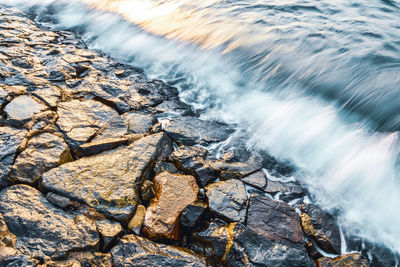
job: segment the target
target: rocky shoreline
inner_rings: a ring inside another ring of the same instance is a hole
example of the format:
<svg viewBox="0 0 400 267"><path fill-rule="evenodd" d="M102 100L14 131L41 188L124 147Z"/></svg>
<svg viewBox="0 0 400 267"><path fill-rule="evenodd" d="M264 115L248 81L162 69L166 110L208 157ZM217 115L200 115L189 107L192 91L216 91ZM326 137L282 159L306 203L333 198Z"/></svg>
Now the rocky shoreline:
<svg viewBox="0 0 400 267"><path fill-rule="evenodd" d="M142 71L117 62L105 55L87 48L85 44L72 33L63 31L55 32L41 29L25 15L16 10L0 8L0 109L1 113L0 144L0 266L293 266L368 266L368 262L358 253L342 255L340 230L333 217L316 206L298 201L307 193L297 181L270 180L264 171L265 167L280 173L291 173L290 167L281 165L266 155L247 150L244 144L229 145L220 155L208 150L206 146L227 141L235 130L234 126L199 119L190 106L180 101L177 89L156 80L147 80ZM334 258L324 257L322 253L337 256Z"/></svg>

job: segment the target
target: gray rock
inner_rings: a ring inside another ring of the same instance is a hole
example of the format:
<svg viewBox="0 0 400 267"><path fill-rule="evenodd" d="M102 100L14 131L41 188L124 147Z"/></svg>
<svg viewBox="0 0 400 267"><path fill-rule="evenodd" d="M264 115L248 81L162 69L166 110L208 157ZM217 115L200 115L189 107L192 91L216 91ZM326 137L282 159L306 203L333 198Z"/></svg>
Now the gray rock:
<svg viewBox="0 0 400 267"><path fill-rule="evenodd" d="M82 215L74 215L63 211L57 208L47 201L45 197L36 189L26 185L15 185L5 189L0 192L0 214L2 214L10 232L16 236L17 240L15 248L24 254L34 257L42 258L47 256L52 258L65 256L67 252L74 250L94 247L98 246L99 238L94 222Z"/></svg>
<svg viewBox="0 0 400 267"><path fill-rule="evenodd" d="M83 144L79 146L75 151L74 149L74 154L79 158L91 156L102 153L102 152L114 149L120 146L124 145L128 145L129 141L128 137L119 137L121 138L116 138L100 139L99 141L95 141L88 143Z"/></svg>
<svg viewBox="0 0 400 267"><path fill-rule="evenodd" d="M43 173L62 164L73 160L68 147L61 134L42 133L37 135L36 135L30 139L27 146L23 152L19 154L12 167L9 176L10 180L26 183L34 183L40 178Z"/></svg>
<svg viewBox="0 0 400 267"><path fill-rule="evenodd" d="M243 182L259 189L262 190L267 186L267 179L263 171L258 171L242 178L241 181L243 181Z"/></svg>
<svg viewBox="0 0 400 267"><path fill-rule="evenodd" d="M256 155L252 155L244 162L230 162L223 159L212 162L209 162L210 166L216 171L220 172L221 179L239 179L242 177L246 176L259 170L262 168L262 162L260 157Z"/></svg>
<svg viewBox="0 0 400 267"><path fill-rule="evenodd" d="M154 116L150 114L147 114L135 112L132 112L123 114L123 115L128 125L128 131L131 133L137 134L148 133L153 126L156 122L156 120Z"/></svg>
<svg viewBox="0 0 400 267"><path fill-rule="evenodd" d="M5 106L4 110L7 114L7 119L12 121L19 122L23 124L31 119L32 115L39 113L47 109L45 105L39 103L29 96L24 95L14 98L10 103Z"/></svg>
<svg viewBox="0 0 400 267"><path fill-rule="evenodd" d="M218 215L231 221L244 222L245 218L247 197L246 189L244 185L241 181L234 179L225 181L221 181L208 185L206 188L207 193L206 193L209 200L209 207L211 211Z"/></svg>
<svg viewBox="0 0 400 267"><path fill-rule="evenodd" d="M42 267L99 267L112 267L112 258L110 253L90 252L72 252L68 254L68 258L65 260L50 261L46 261Z"/></svg>
<svg viewBox="0 0 400 267"><path fill-rule="evenodd" d="M7 127L0 127L0 189L4 187L9 185L11 181L8 179L8 175L15 158L18 148L27 132L24 130L18 130L13 128Z"/></svg>
<svg viewBox="0 0 400 267"><path fill-rule="evenodd" d="M96 221L97 230L101 235L103 239L103 245L102 250L106 250L118 237L121 233L122 233L123 229L120 223L116 222L114 222L104 219L106 220L100 220Z"/></svg>
<svg viewBox="0 0 400 267"><path fill-rule="evenodd" d="M50 192L46 194L46 199L53 204L62 208L66 208L70 203L71 202L70 199L59 195L51 192Z"/></svg>
<svg viewBox="0 0 400 267"><path fill-rule="evenodd" d="M163 130L169 134L171 138L182 144L191 146L189 145L201 144L203 145L215 142L220 142L226 140L229 136L234 130L227 125L219 123L207 121L204 121L195 117L178 117L166 121L162 121L163 126Z"/></svg>
<svg viewBox="0 0 400 267"><path fill-rule="evenodd" d="M114 138L119 138L127 134L128 132L128 126L126 122L122 117L118 115L119 116L116 115L106 124L100 129L98 131L92 141L93 142L102 141L100 140Z"/></svg>
<svg viewBox="0 0 400 267"><path fill-rule="evenodd" d="M186 207L183 211L180 218L180 224L184 226L190 228L194 227L207 208L207 205L203 203L199 202L196 203L192 204L191 204Z"/></svg>
<svg viewBox="0 0 400 267"><path fill-rule="evenodd" d="M121 239L117 245L111 251L113 258L113 266L117 267L126 266L146 267L151 266L180 267L194 267L207 266L205 260L191 252L175 247L163 244L156 243L141 237L133 235L127 235Z"/></svg>
<svg viewBox="0 0 400 267"><path fill-rule="evenodd" d="M82 201L91 206L100 212L119 220L127 220L135 210L137 203L139 199L138 192L140 185L149 175L152 164L156 161L164 158L172 151L172 145L170 140L164 133L159 133L142 138L125 148L99 155L85 158L65 164L57 168L51 170L43 175L42 184L45 189L76 200Z"/></svg>
<svg viewBox="0 0 400 267"><path fill-rule="evenodd" d="M96 132L118 115L116 111L105 105L93 100L81 101L77 100L73 100L68 102L63 102L58 105L57 112L59 116L57 123L61 130L66 135L68 143L72 149L76 149L80 145L87 142L92 137L96 134Z"/></svg>

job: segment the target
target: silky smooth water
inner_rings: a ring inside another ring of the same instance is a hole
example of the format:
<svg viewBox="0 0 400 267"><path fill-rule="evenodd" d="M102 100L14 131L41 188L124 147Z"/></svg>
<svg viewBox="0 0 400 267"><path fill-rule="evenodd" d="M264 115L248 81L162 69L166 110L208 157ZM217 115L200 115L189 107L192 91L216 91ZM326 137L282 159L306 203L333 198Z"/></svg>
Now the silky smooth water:
<svg viewBox="0 0 400 267"><path fill-rule="evenodd" d="M237 124L239 128L247 133L249 147L263 148L278 159L291 161L296 167L296 177L306 185L315 201L324 208L337 210L342 225L347 231L400 252L400 179L399 156L400 148L398 131L400 127L400 3L392 0L327 1L317 0L302 1L286 0L225 0L184 1L180 0L95 0L0 0L0 3L17 6L36 17L37 21L51 28L75 30L93 48L101 50L125 62L144 69L148 77L161 79L179 89L182 99L201 111L202 117L216 119Z"/></svg>

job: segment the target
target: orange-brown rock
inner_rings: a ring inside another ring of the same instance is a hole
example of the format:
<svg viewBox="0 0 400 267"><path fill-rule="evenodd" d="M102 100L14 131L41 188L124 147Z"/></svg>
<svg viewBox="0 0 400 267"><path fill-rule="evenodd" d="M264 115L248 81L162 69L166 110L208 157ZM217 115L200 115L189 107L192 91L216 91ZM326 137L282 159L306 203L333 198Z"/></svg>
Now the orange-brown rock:
<svg viewBox="0 0 400 267"><path fill-rule="evenodd" d="M332 259L333 258L324 257L317 260L316 263L317 267L365 267L369 266L367 261L358 253L353 253L349 254L345 254Z"/></svg>
<svg viewBox="0 0 400 267"><path fill-rule="evenodd" d="M197 199L197 194L199 189L193 176L187 175L171 174L167 172L162 172L154 178L154 189L156 196L152 200L150 205L146 212L143 227L143 231L149 238L156 239L160 239L164 238L171 239L179 239L179 217L187 205L194 203Z"/></svg>

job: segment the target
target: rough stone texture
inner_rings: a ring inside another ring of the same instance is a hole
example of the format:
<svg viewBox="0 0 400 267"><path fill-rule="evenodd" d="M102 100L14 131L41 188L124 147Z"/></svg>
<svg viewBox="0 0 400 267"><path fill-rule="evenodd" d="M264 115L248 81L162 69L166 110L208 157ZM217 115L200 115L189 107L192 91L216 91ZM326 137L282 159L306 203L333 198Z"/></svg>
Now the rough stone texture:
<svg viewBox="0 0 400 267"><path fill-rule="evenodd" d="M12 167L9 176L10 180L26 183L34 183L40 178L43 173L62 164L73 160L68 147L61 134L42 133L34 136L29 141L24 151L20 154L19 154Z"/></svg>
<svg viewBox="0 0 400 267"><path fill-rule="evenodd" d="M94 138L93 138L92 142L102 141L104 139L109 139L118 138L124 136L128 133L128 126L125 120L120 116L113 116L110 121L97 131Z"/></svg>
<svg viewBox="0 0 400 267"><path fill-rule="evenodd" d="M58 209L46 200L44 196L37 190L27 185L16 185L6 188L0 192L0 214L4 216L4 221L8 227L10 232L14 234L17 238L15 248L24 254L41 258L47 256L52 257L60 257L73 250L88 248L98 246L99 238L94 222L82 215L77 216Z"/></svg>
<svg viewBox="0 0 400 267"><path fill-rule="evenodd" d="M286 182L280 181L276 181L268 179L267 186L264 190L266 192L271 194L275 194L279 192L282 192L287 195L291 195L295 197L299 197L303 195L304 195L304 191L302 187L299 183L292 181Z"/></svg>
<svg viewBox="0 0 400 267"><path fill-rule="evenodd" d="M4 110L7 115L7 120L10 120L14 122L19 122L17 123L22 124L25 122L29 121L33 115L47 109L46 105L39 103L29 96L24 95L14 98L10 103L5 106Z"/></svg>
<svg viewBox="0 0 400 267"><path fill-rule="evenodd" d="M220 172L220 177L225 180L228 179L239 179L250 174L259 170L262 168L262 163L260 157L253 155L248 158L246 162L229 162L223 159L212 162L209 162L210 166L216 171Z"/></svg>
<svg viewBox="0 0 400 267"><path fill-rule="evenodd" d="M241 181L254 187L258 189L263 190L267 185L267 179L263 171L258 171L242 178Z"/></svg>
<svg viewBox="0 0 400 267"><path fill-rule="evenodd" d="M57 123L61 130L66 135L68 143L72 149L76 149L80 145L86 142L95 135L95 133L110 121L113 117L118 116L117 112L109 107L99 102L91 100L83 101L73 100L68 102L63 102L58 105L57 112L59 116Z"/></svg>
<svg viewBox="0 0 400 267"><path fill-rule="evenodd" d="M143 228L144 233L149 237L156 239L160 238L177 239L179 238L179 217L186 206L195 202L196 200L199 189L193 176L186 175L172 174L164 172L154 177L154 189L156 196L152 201L146 212Z"/></svg>
<svg viewBox="0 0 400 267"><path fill-rule="evenodd" d="M124 120L125 119L128 126L128 132L137 134L141 134L148 133L153 126L156 122L156 120L153 115L135 112L131 112L129 113L125 113L123 116Z"/></svg>
<svg viewBox="0 0 400 267"><path fill-rule="evenodd" d="M101 234L103 242L103 246L102 249L104 250L108 248L112 242L114 242L121 233L123 229L120 223L116 222L113 222L109 220L99 220L97 221L96 222L97 229L100 234Z"/></svg>
<svg viewBox="0 0 400 267"><path fill-rule="evenodd" d="M154 171L156 175L165 171L168 171L170 173L178 173L178 171L174 164L173 163L165 162L159 162L155 165L154 170Z"/></svg>
<svg viewBox="0 0 400 267"><path fill-rule="evenodd" d="M113 266L117 267L126 266L146 267L150 266L189 267L195 267L206 266L205 260L189 251L163 244L159 244L135 235L129 235L122 238L116 246L111 251L113 258Z"/></svg>
<svg viewBox="0 0 400 267"><path fill-rule="evenodd" d="M74 154L79 158L91 156L99 154L105 151L111 150L116 148L122 145L128 145L129 141L129 137L122 137L120 138L113 138L101 139L98 141L87 143L80 145L75 151L74 149Z"/></svg>
<svg viewBox="0 0 400 267"><path fill-rule="evenodd" d="M234 179L225 181L221 181L211 184L206 187L206 193L209 200L209 207L211 211L218 215L229 220L229 221L244 222L245 218L247 197L246 189L244 185L241 181Z"/></svg>
<svg viewBox="0 0 400 267"><path fill-rule="evenodd" d="M163 123L163 130L167 132L171 137L173 139L182 144L191 146L197 144L207 144L226 140L233 131L230 127L225 124L222 124L214 122L204 121L199 119L195 117L177 117Z"/></svg>
<svg viewBox="0 0 400 267"><path fill-rule="evenodd" d="M348 254L342 255L332 259L333 258L324 257L317 260L316 263L317 267L354 267L365 267L369 266L367 261L358 253L351 253L353 254Z"/></svg>
<svg viewBox="0 0 400 267"><path fill-rule="evenodd" d="M136 210L135 214L128 224L128 228L132 231L137 235L139 235L141 231L141 228L143 224L146 212L146 208L142 205L139 205Z"/></svg>
<svg viewBox="0 0 400 267"><path fill-rule="evenodd" d="M40 264L39 260L37 260L25 255L3 255L0 251L0 266L12 267L16 266L27 267L32 267L41 266L38 264Z"/></svg>
<svg viewBox="0 0 400 267"><path fill-rule="evenodd" d="M51 192L49 192L48 194L47 192L46 198L49 202L53 204L62 208L66 208L71 202L70 199L59 195Z"/></svg>
<svg viewBox="0 0 400 267"><path fill-rule="evenodd" d="M110 253L90 252L72 252L68 254L68 259L64 260L56 261L47 261L42 267L99 267L112 267L112 258Z"/></svg>
<svg viewBox="0 0 400 267"><path fill-rule="evenodd" d="M14 161L18 148L22 141L26 133L27 132L23 130L19 130L8 127L0 127L0 189L10 184L10 180L8 179L8 175L11 167Z"/></svg>
<svg viewBox="0 0 400 267"><path fill-rule="evenodd" d="M341 245L340 230L338 225L334 217L330 214L322 210L318 207L314 205L302 205L301 210L309 216L303 215L302 220L303 224L313 228L314 232L309 231L309 236L313 238L319 247L325 251L332 254L339 254L341 250ZM309 220L307 224L307 219Z"/></svg>
<svg viewBox="0 0 400 267"><path fill-rule="evenodd" d="M217 177L217 173L210 167L208 163L206 163L204 159L207 154L207 150L203 148L199 147L192 147L182 146L176 150L169 156L169 160L173 162L183 171L195 176L199 182L200 185L204 187L212 181Z"/></svg>
<svg viewBox="0 0 400 267"><path fill-rule="evenodd" d="M293 243L304 244L304 235L300 224L300 220L299 216L294 209L287 204L282 202L275 201L267 197L256 195L251 195L247 217L247 226L258 231L262 231L270 240L283 242L288 241Z"/></svg>
<svg viewBox="0 0 400 267"><path fill-rule="evenodd" d="M299 245L285 244L271 240L265 233L262 228L254 229L246 227L239 223L237 223L232 230L232 237L231 245L227 254L225 260L229 266L263 266L268 267L272 266L277 267L311 267L316 266L308 256L304 247Z"/></svg>
<svg viewBox="0 0 400 267"><path fill-rule="evenodd" d="M207 207L206 203L198 202L197 203L191 204L186 207L183 211L181 215L180 222L182 226L189 227L189 228L194 227L202 215L205 211Z"/></svg>
<svg viewBox="0 0 400 267"><path fill-rule="evenodd" d="M84 202L101 212L118 220L127 220L131 214L135 211L137 203L139 199L138 192L140 185L149 174L151 164L157 160L165 158L171 151L171 142L167 136L161 132L138 140L126 148L96 156L85 158L65 164L48 172L43 175L42 184L45 189L75 200L79 200Z"/></svg>

